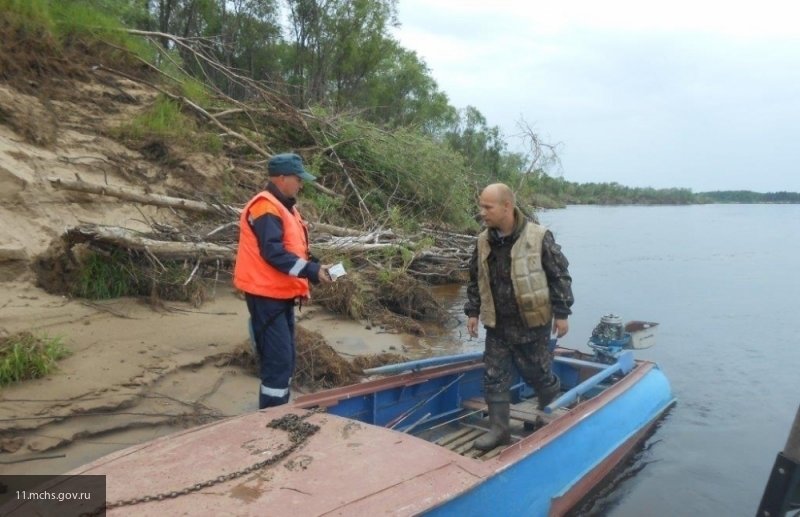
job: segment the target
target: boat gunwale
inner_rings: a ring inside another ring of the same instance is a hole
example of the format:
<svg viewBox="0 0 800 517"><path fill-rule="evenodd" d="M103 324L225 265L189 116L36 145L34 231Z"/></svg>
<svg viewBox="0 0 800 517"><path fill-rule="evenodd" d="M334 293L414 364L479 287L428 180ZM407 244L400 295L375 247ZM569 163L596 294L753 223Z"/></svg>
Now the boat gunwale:
<svg viewBox="0 0 800 517"><path fill-rule="evenodd" d="M658 368L657 364L650 361L636 359L632 370L596 396L580 402L538 430L503 449L499 454L487 460L467 457L451 451L462 465L469 465L469 470L479 475L486 476L498 471L545 447L566 433L581 421L604 408L646 376L652 370ZM470 371L485 366L481 360L472 360L465 363L449 364L368 381L299 397L292 404L301 409L309 409L315 407L329 408L336 405L339 401L373 393L380 390L415 385L438 377ZM567 356L579 351L560 347L555 354ZM415 437L423 441L427 440Z"/></svg>
<svg viewBox="0 0 800 517"><path fill-rule="evenodd" d="M408 387L426 382L435 378L474 370L484 367L483 362L479 360L473 360L466 362L434 367L417 371L370 380L361 383L335 388L300 396L289 404L302 409L309 409L315 407L327 408L337 405L340 400L345 400L360 396L372 394L384 390L400 387Z"/></svg>
<svg viewBox="0 0 800 517"><path fill-rule="evenodd" d="M657 364L647 361L636 361L633 370L597 395L578 404L533 433L510 445L498 455L490 460L507 464L512 464L518 459L526 456L546 446L557 439L583 420L605 407L627 391L632 386L647 375L652 369L657 368Z"/></svg>

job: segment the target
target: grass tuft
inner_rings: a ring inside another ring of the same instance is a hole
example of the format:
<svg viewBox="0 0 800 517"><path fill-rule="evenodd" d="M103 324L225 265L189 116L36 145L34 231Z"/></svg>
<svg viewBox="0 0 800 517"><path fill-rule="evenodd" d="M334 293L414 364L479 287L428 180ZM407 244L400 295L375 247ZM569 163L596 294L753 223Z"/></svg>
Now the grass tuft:
<svg viewBox="0 0 800 517"><path fill-rule="evenodd" d="M135 277L131 272L130 261L126 255L118 250L106 255L95 253L88 255L80 270L72 289L72 294L81 297L96 300L107 299L136 294L138 290L138 284Z"/></svg>
<svg viewBox="0 0 800 517"><path fill-rule="evenodd" d="M56 361L70 354L59 338L41 338L27 332L23 332L0 339L0 387L13 383L45 376L56 367Z"/></svg>

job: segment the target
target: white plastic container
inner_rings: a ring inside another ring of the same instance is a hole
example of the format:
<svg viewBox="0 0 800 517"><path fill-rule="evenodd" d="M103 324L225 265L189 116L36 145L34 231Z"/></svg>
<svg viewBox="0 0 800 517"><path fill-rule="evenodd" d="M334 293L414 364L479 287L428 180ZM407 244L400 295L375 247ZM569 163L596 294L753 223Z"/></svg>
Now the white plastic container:
<svg viewBox="0 0 800 517"><path fill-rule="evenodd" d="M625 324L625 332L631 335L631 348L636 349L644 349L652 347L655 344L656 330L658 323L654 322L636 321L630 321Z"/></svg>

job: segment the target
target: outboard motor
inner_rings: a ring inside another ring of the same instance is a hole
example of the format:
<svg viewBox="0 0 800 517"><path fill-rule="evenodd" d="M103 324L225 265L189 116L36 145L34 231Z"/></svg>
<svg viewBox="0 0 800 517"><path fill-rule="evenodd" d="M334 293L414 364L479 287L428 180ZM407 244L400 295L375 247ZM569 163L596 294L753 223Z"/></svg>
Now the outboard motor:
<svg viewBox="0 0 800 517"><path fill-rule="evenodd" d="M630 344L630 335L625 334L622 318L614 314L609 314L602 317L599 324L595 326L588 344L601 357L610 359L614 359L616 355Z"/></svg>
<svg viewBox="0 0 800 517"><path fill-rule="evenodd" d="M623 324L622 318L614 314L609 314L602 317L599 324L593 330L588 346L594 350L598 360L613 362L624 349L637 349L648 348L655 343L655 329L659 323L639 321L633 321Z"/></svg>

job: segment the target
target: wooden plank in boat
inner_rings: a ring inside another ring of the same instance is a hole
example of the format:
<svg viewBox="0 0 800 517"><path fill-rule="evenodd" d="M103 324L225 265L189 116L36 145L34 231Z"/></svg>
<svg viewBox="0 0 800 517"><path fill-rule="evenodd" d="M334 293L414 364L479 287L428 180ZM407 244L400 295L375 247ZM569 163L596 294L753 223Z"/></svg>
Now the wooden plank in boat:
<svg viewBox="0 0 800 517"><path fill-rule="evenodd" d="M487 452L488 451L481 450L473 447L473 448L461 455L463 456L475 459L479 458Z"/></svg>
<svg viewBox="0 0 800 517"><path fill-rule="evenodd" d="M536 424L542 420L546 422L552 421L555 417L555 416L546 415L544 412L537 409L533 406L521 408L519 403L511 406L510 413L510 417L513 419ZM484 410L488 407L483 399L470 399L463 402L462 406L468 409L475 410Z"/></svg>
<svg viewBox="0 0 800 517"><path fill-rule="evenodd" d="M452 450L455 452L462 455L466 455L467 452L473 449L474 443L475 440L485 433L482 431L476 435L470 440L460 446Z"/></svg>
<svg viewBox="0 0 800 517"><path fill-rule="evenodd" d="M470 429L470 431L452 442L445 446L446 448L454 451L459 448L463 445L469 443L470 445L479 436L486 432L485 430L481 429Z"/></svg>
<svg viewBox="0 0 800 517"><path fill-rule="evenodd" d="M441 437L434 442L438 445L445 446L448 444L461 437L470 431L470 428L466 427L462 427L453 432Z"/></svg>
<svg viewBox="0 0 800 517"><path fill-rule="evenodd" d="M515 405L512 409L512 413L511 417L521 420L536 423L546 424L551 422L568 411L559 407L549 414L539 409L535 401L526 401Z"/></svg>
<svg viewBox="0 0 800 517"><path fill-rule="evenodd" d="M549 414L537 408L535 399L518 403L511 406L510 413L510 418L525 422L546 424L551 422L569 410L562 408L557 408ZM462 407L473 410L487 410L487 406L483 398L473 398L462 402Z"/></svg>
<svg viewBox="0 0 800 517"><path fill-rule="evenodd" d="M486 460L493 458L500 454L507 446L499 446L494 449L490 450L480 457L480 459L485 461Z"/></svg>

